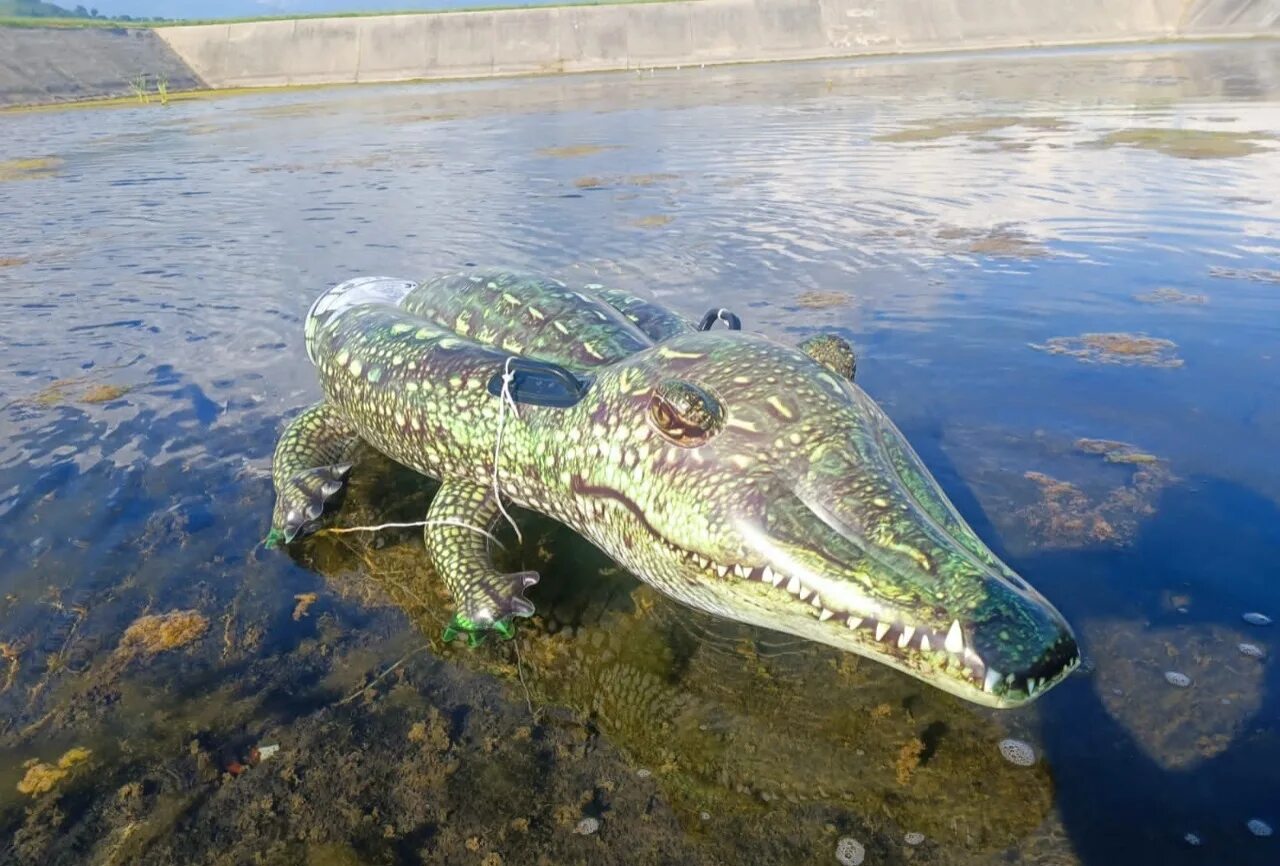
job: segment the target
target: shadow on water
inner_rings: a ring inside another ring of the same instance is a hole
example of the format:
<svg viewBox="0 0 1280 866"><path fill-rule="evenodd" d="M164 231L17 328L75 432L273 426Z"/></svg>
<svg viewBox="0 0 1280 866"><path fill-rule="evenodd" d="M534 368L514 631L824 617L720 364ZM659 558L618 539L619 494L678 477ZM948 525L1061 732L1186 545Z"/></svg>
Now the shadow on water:
<svg viewBox="0 0 1280 866"><path fill-rule="evenodd" d="M1234 864L1275 863L1271 840L1252 837L1245 823L1256 816L1274 825L1280 780L1280 735L1274 721L1280 717L1280 670L1271 659L1263 666L1256 709L1236 725L1229 743L1220 751L1176 767L1165 766L1142 741L1143 728L1124 724L1105 704L1099 688L1072 688L1066 712L1041 714L1041 732L1047 755L1057 769L1058 807L1078 857L1089 866L1120 863L1202 863L1227 851ZM1136 570L1162 569L1196 601L1182 612L1151 612L1148 622L1130 621L1129 627L1184 634L1239 621L1247 602L1230 596L1219 580L1224 573L1264 575L1273 571L1280 546L1280 511L1274 502L1239 485L1217 479L1194 478L1165 492L1154 517L1144 525L1133 547L1121 556L1049 554L1018 563L1025 571L1062 587L1077 582L1080 592L1062 594L1064 613L1079 620L1089 608L1092 581L1122 581ZM1175 695L1173 704L1183 724L1225 708L1196 702L1196 683ZM1243 633L1266 648L1270 633L1244 626ZM1162 711L1154 701L1145 715L1154 729L1167 722L1154 716ZM1183 838L1189 832L1201 839L1202 849ZM1240 658L1241 666L1254 667L1260 662ZM1235 656L1234 644L1220 650Z"/></svg>
<svg viewBox="0 0 1280 866"><path fill-rule="evenodd" d="M917 862L942 862L1011 848L1041 824L1052 806L1054 778L1048 765L1020 769L1003 761L996 746L1004 732L989 713L972 712L951 697L855 656L716 619L676 605L628 575L567 529L525 514L525 544L519 555L498 556L501 565L538 569L543 579L529 594L539 612L521 625L516 643L473 652L442 644L439 636L453 606L431 571L414 529L398 537L321 536L302 545L300 560L321 573L335 592L359 597L372 584L404 611L437 653L525 686L534 706L565 705L600 731L635 764L652 775L685 823L710 839L715 849L760 861L760 845L785 858L807 858L834 845L834 833L853 833L886 863L907 855L902 839L909 832L923 833L929 842L911 853ZM341 521L346 525L418 519L425 510L429 485L374 458L354 480Z"/></svg>
<svg viewBox="0 0 1280 866"><path fill-rule="evenodd" d="M1274 825L1280 780L1280 667L1238 656L1237 645L1214 634L1208 650L1226 662L1261 674L1249 687L1254 703L1244 717L1223 712L1233 698L1196 697L1196 683L1183 692L1164 683L1161 667L1146 670L1154 684L1129 692L1111 688L1104 674L1117 659L1100 654L1111 648L1090 646L1091 616L1105 621L1108 632L1124 634L1120 647L1149 634L1191 635L1228 624L1233 635L1263 646L1269 660L1274 653L1268 629L1234 628L1262 588L1280 550L1280 506L1239 483L1197 476L1166 488L1132 544L1119 551L1109 548L1045 552L1023 557L1010 556L999 534L942 446L943 434L937 423L905 423L902 428L953 502L994 551L1046 593L1077 627L1091 672L1078 674L1041 702L1035 716L1046 761L1054 768L1055 808L1073 852L1086 866L1110 866L1117 863L1203 864L1205 855L1228 850L1234 863L1275 863L1268 841L1252 836L1246 822L1256 817ZM1184 725L1199 716L1203 735L1182 752L1143 742L1143 731ZM1171 587L1177 606L1161 605L1148 578L1139 584L1142 595L1133 602L1133 575L1163 574L1157 585ZM1130 701L1134 713L1120 719L1101 697L1103 688L1115 702ZM1177 665L1173 643L1165 644L1171 669ZM1220 579L1226 573L1237 578L1229 590ZM1021 853L1010 862L1036 861ZM1174 718L1156 718L1171 709Z"/></svg>

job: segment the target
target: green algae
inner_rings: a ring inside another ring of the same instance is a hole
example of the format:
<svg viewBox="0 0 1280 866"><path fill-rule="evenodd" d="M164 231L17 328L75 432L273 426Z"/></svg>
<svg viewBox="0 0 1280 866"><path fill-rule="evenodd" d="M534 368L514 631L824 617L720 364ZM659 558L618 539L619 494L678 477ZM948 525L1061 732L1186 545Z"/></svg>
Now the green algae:
<svg viewBox="0 0 1280 866"><path fill-rule="evenodd" d="M675 218L665 214L656 214L639 217L629 221L630 225L640 228L661 228L671 223Z"/></svg>
<svg viewBox="0 0 1280 866"><path fill-rule="evenodd" d="M960 250L972 254L1000 258L1032 259L1046 257L1051 253L1041 242L1015 226L1007 225L998 225L985 229L979 229L956 226L944 226L938 229L935 236L938 240L952 244Z"/></svg>
<svg viewBox="0 0 1280 866"><path fill-rule="evenodd" d="M1243 280L1256 282L1280 284L1280 270L1260 268L1254 269L1243 269L1220 266L1212 266L1209 270L1210 276L1223 279Z"/></svg>
<svg viewBox="0 0 1280 866"><path fill-rule="evenodd" d="M1162 287L1147 292L1135 294L1134 299L1140 302L1150 304L1167 304L1202 305L1208 303L1208 296L1203 294L1196 294L1186 293L1174 288Z"/></svg>
<svg viewBox="0 0 1280 866"><path fill-rule="evenodd" d="M1057 131L1068 127L1069 123L1053 117L1026 117L992 116L988 117L972 117L946 118L918 121L904 129L895 132L881 134L873 137L873 141L892 143L911 143L930 142L955 137L966 137L978 140L993 140L985 137L996 131L1016 127L1047 131Z"/></svg>
<svg viewBox="0 0 1280 866"><path fill-rule="evenodd" d="M1266 132L1237 132L1216 130L1157 128L1140 127L1112 131L1093 142L1092 146L1101 148L1130 147L1148 150L1183 159L1213 159L1241 157L1266 152L1270 149L1261 143L1275 140L1276 136Z"/></svg>
<svg viewBox="0 0 1280 866"><path fill-rule="evenodd" d="M1028 344L1032 348L1052 354L1064 355L1088 363L1175 368L1183 367L1184 361L1176 355L1177 344L1170 340L1138 334L1114 332L1110 333L1088 333L1073 337L1062 336L1049 338L1042 344Z"/></svg>
<svg viewBox="0 0 1280 866"><path fill-rule="evenodd" d="M1023 477L1035 485L1038 500L1018 510L1018 515L1038 547L1048 549L1069 549L1100 545L1126 546L1136 538L1142 521L1155 514L1155 504L1160 494L1176 480L1165 461L1128 443L1114 440L1082 438L1073 443L1074 450L1087 455L1103 457L1104 462L1133 468L1131 476L1125 483L1092 495L1076 484L1038 471L1027 471Z"/></svg>
<svg viewBox="0 0 1280 866"><path fill-rule="evenodd" d="M796 296L796 302L799 307L807 309L829 309L847 306L852 302L852 298L846 293L826 291L805 291Z"/></svg>
<svg viewBox="0 0 1280 866"><path fill-rule="evenodd" d="M63 160L55 156L18 158L0 162L0 182L5 182L40 179L54 176L63 164Z"/></svg>

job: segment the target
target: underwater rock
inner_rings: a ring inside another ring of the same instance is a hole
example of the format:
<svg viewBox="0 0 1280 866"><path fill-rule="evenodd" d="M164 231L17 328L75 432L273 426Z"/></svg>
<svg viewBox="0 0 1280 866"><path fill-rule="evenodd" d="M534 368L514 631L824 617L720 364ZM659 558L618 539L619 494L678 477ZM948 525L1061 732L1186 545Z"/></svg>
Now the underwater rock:
<svg viewBox="0 0 1280 866"><path fill-rule="evenodd" d="M578 822L573 832L578 835L593 835L598 831L601 825L600 820L594 817L585 817Z"/></svg>
<svg viewBox="0 0 1280 866"><path fill-rule="evenodd" d="M1237 647L1239 652L1243 655L1250 658L1261 659L1265 657L1265 652L1258 646L1254 644L1241 642Z"/></svg>
<svg viewBox="0 0 1280 866"><path fill-rule="evenodd" d="M925 840L925 834L918 832L909 832L904 835L903 841L908 845L915 846L922 844Z"/></svg>
<svg viewBox="0 0 1280 866"><path fill-rule="evenodd" d="M1105 660L1098 668L1096 691L1105 709L1154 763L1168 769L1192 767L1227 751L1247 730L1248 721L1261 709L1266 665L1241 664L1235 650L1242 637L1239 632L1214 624L1195 625L1185 624L1156 629L1135 627L1133 620L1118 620L1092 622L1083 628L1092 653ZM1185 677L1190 688L1181 684L1180 677Z"/></svg>
<svg viewBox="0 0 1280 866"><path fill-rule="evenodd" d="M1017 766L1028 767L1036 763L1037 757L1034 749L1029 743L1017 739L1010 738L1002 740L999 744L999 750L1001 754L1008 762Z"/></svg>
<svg viewBox="0 0 1280 866"><path fill-rule="evenodd" d="M1175 671L1167 671L1164 675L1165 680L1171 685L1180 688L1188 688L1192 683L1191 678L1182 673Z"/></svg>
<svg viewBox="0 0 1280 866"><path fill-rule="evenodd" d="M851 837L843 837L838 840L835 852L836 859L843 866L858 866L864 862L866 850L862 843Z"/></svg>

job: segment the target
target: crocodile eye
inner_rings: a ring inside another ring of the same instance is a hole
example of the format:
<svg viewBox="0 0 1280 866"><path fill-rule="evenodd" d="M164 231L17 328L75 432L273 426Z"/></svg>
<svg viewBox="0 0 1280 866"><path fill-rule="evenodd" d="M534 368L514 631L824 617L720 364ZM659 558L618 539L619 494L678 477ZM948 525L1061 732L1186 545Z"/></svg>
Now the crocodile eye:
<svg viewBox="0 0 1280 866"><path fill-rule="evenodd" d="M719 400L700 388L685 381L669 380L660 384L654 391L649 404L648 422L666 439L679 446L691 448L702 445L718 433L723 424L724 412Z"/></svg>

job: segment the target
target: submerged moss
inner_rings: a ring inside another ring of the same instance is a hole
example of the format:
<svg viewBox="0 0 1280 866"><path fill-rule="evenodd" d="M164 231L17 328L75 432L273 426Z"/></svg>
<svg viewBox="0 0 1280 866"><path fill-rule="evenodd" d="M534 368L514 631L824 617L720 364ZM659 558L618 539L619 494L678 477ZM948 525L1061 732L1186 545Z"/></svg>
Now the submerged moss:
<svg viewBox="0 0 1280 866"><path fill-rule="evenodd" d="M149 656L185 646L204 636L209 626L208 618L193 609L143 616L130 625L123 635L117 653L134 656Z"/></svg>
<svg viewBox="0 0 1280 866"><path fill-rule="evenodd" d="M18 792L32 796L48 793L70 774L75 766L84 762L92 755L91 750L80 747L73 747L63 754L55 765L32 760L27 762L25 775L17 786Z"/></svg>
<svg viewBox="0 0 1280 866"><path fill-rule="evenodd" d="M799 294L796 301L799 307L810 309L826 309L850 305L852 299L846 293L823 291L807 291Z"/></svg>
<svg viewBox="0 0 1280 866"><path fill-rule="evenodd" d="M1174 157L1189 159L1210 159L1240 157L1268 151L1261 142L1275 140L1276 136L1265 132L1236 132L1217 130L1156 128L1131 128L1113 131L1092 143L1096 147L1107 148L1119 146L1133 147L1150 150Z"/></svg>
<svg viewBox="0 0 1280 866"><path fill-rule="evenodd" d="M1088 363L1096 363L1174 368L1183 366L1183 360L1176 355L1177 344L1170 340L1137 334L1113 332L1109 333L1088 333L1075 337L1062 336L1050 338L1042 344L1029 344L1032 348L1052 354L1066 355Z"/></svg>
<svg viewBox="0 0 1280 866"><path fill-rule="evenodd" d="M575 158L593 155L618 148L614 145L579 144L574 145L547 147L538 150L537 154L544 157L555 158Z"/></svg>
<svg viewBox="0 0 1280 866"><path fill-rule="evenodd" d="M129 392L129 387L106 384L100 384L92 386L85 391L80 398L82 402L94 404L109 402L117 399Z"/></svg>
<svg viewBox="0 0 1280 866"><path fill-rule="evenodd" d="M1127 443L1111 440L1082 438L1075 441L1074 448L1085 454L1100 456L1108 463L1135 467L1128 482L1098 495L1091 495L1077 485L1037 471L1028 471L1023 476L1037 486L1038 501L1021 509L1019 515L1040 547L1071 548L1098 544L1127 545L1136 537L1141 521L1155 513L1155 503L1161 492L1175 480L1164 461Z"/></svg>
<svg viewBox="0 0 1280 866"><path fill-rule="evenodd" d="M637 218L630 221L630 225L641 228L659 228L667 225L673 221L674 217L663 214L657 214L655 215L649 215Z"/></svg>

